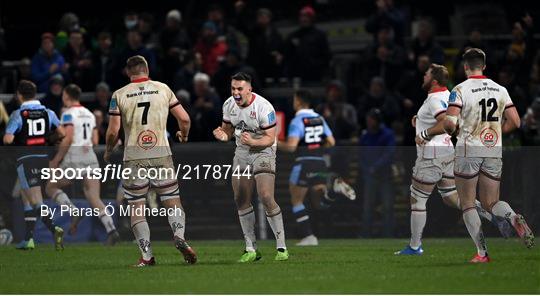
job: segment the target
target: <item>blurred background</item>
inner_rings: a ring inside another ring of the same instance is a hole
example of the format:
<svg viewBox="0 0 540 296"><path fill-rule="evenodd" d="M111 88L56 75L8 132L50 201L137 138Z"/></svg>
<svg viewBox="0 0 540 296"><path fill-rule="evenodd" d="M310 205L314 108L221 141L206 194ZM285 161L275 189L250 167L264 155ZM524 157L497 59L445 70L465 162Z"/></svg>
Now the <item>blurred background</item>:
<svg viewBox="0 0 540 296"><path fill-rule="evenodd" d="M460 56L469 47L479 47L487 53L487 76L507 88L522 119L522 127L504 138L504 169L501 198L526 215L533 229L539 226L539 203L534 185L539 179L533 171L539 166L540 74L539 36L540 9L525 1L450 1L440 2L376 0L355 1L333 0L299 1L131 1L120 8L105 1L43 1L31 4L14 1L0 1L0 134L4 131L10 113L19 107L13 93L20 78L36 82L41 102L59 114L62 108L61 93L65 85L76 82L83 90L83 104L96 114L102 144L108 121L107 111L111 93L128 82L124 67L127 58L138 53L148 59L152 78L168 84L190 114L192 122L189 145L180 145L170 138L177 163L192 161L224 163L232 160L233 145L213 143L212 131L221 121L221 105L230 95L230 76L241 70L254 76L253 89L274 104L282 127L280 137L284 137L286 126L294 114L291 98L295 88L307 88L315 95L314 107L328 122L337 140L337 147L328 152L332 170L342 175L355 189L358 197L355 201L339 200L329 209L313 212L319 237L406 237L409 233L409 183L415 156L414 129L409 123L427 95L421 87L424 73L432 62L444 65L450 70L450 88L465 79ZM186 182L181 192L188 212L188 238L241 238L229 183L224 181ZM0 168L0 209L3 227L15 229L22 219L20 200L12 194L16 168L5 147ZM466 236L466 231L458 211L445 207L435 192L430 200L426 236ZM287 184L293 157L279 153L276 197L284 210L289 237L295 238ZM366 127L366 114L373 108L380 109L379 127L387 129L392 138L387 147L370 146L377 141L366 140L365 135L374 132ZM110 182L102 187L103 199L115 200L117 184ZM155 219L156 237L168 238L166 219ZM386 159L373 176L371 157ZM75 185L68 194L75 198L83 198ZM175 120L170 120L169 133L175 135ZM223 149L224 158L215 158L215 149ZM497 235L496 229L487 227L488 234ZM86 239L102 239L90 234ZM260 234L269 231L261 225Z"/></svg>

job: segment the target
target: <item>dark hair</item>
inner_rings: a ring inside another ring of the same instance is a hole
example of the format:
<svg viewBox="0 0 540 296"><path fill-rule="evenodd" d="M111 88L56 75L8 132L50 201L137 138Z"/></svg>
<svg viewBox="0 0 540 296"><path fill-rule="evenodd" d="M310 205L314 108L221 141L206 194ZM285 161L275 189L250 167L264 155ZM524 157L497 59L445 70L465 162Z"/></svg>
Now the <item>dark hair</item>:
<svg viewBox="0 0 540 296"><path fill-rule="evenodd" d="M485 65L486 57L485 52L478 48L470 48L464 53L462 57L464 62L468 65L470 69L477 70L482 70Z"/></svg>
<svg viewBox="0 0 540 296"><path fill-rule="evenodd" d="M311 106L312 96L311 92L305 89L299 89L295 91L294 96L298 99L303 103L309 105L307 106Z"/></svg>
<svg viewBox="0 0 540 296"><path fill-rule="evenodd" d="M139 55L137 55L129 58L126 62L126 68L129 74L137 74L142 72L143 68L146 68L148 71L148 65L146 60L143 56Z"/></svg>
<svg viewBox="0 0 540 296"><path fill-rule="evenodd" d="M28 80L21 80L18 85L17 89L17 93L22 96L24 100L32 99L36 97L37 89L36 85L32 82Z"/></svg>
<svg viewBox="0 0 540 296"><path fill-rule="evenodd" d="M370 117L374 119L379 123L381 123L383 119L383 116L381 110L377 108L371 108L367 113L365 118Z"/></svg>
<svg viewBox="0 0 540 296"><path fill-rule="evenodd" d="M446 86L448 83L449 79L449 75L448 71L446 67L438 64L432 63L430 66L432 78L437 81L440 86Z"/></svg>
<svg viewBox="0 0 540 296"><path fill-rule="evenodd" d="M64 90L69 97L73 100L79 100L81 95L81 91L80 87L75 84L68 84L64 89Z"/></svg>
<svg viewBox="0 0 540 296"><path fill-rule="evenodd" d="M230 78L233 80L241 81L245 81L249 83L253 82L252 81L252 77L248 74L244 72L239 72L235 74Z"/></svg>

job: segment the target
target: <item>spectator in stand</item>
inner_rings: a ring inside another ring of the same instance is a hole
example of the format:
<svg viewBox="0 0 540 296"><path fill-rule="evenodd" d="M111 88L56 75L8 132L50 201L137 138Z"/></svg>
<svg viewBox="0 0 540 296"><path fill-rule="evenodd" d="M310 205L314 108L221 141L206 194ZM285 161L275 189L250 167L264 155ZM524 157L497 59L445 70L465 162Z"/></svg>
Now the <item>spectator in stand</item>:
<svg viewBox="0 0 540 296"><path fill-rule="evenodd" d="M140 32L142 37L142 41L146 48L152 50L156 51L159 47L159 37L157 33L155 33L154 26L154 17L152 14L144 12L139 15L137 27L139 32Z"/></svg>
<svg viewBox="0 0 540 296"><path fill-rule="evenodd" d="M84 91L92 90L95 84L92 61L92 52L85 47L82 31L77 30L69 33L69 42L65 49L63 54L66 62L66 66L68 70L70 82L76 84Z"/></svg>
<svg viewBox="0 0 540 296"><path fill-rule="evenodd" d="M254 90L260 89L260 85L259 80L254 70L251 66L247 65L243 62L239 53L234 51L229 50L225 59L220 65L219 70L215 74L213 79L215 87L217 92L221 98L226 98L230 96L231 92L230 77L237 73L241 72L248 73L252 78L251 84Z"/></svg>
<svg viewBox="0 0 540 296"><path fill-rule="evenodd" d="M1 22L0 25L0 63L5 59L7 52L7 48L4 36L4 30L1 26Z"/></svg>
<svg viewBox="0 0 540 296"><path fill-rule="evenodd" d="M380 199L383 209L380 211L384 214L383 223L383 236L388 237L393 237L394 219L394 193L392 171L396 144L394 132L382 122L382 114L380 110L376 109L372 109L368 111L366 118L366 128L362 133L358 144L362 147L359 154L359 160L362 172L361 176L362 178L364 191L363 198L363 207L362 224L363 228L362 237L371 237L373 228L373 214L376 208L375 203Z"/></svg>
<svg viewBox="0 0 540 296"><path fill-rule="evenodd" d="M365 24L365 28L367 32L372 33L374 37L374 41L378 40L377 39L377 34L381 28L387 26L391 26L391 27L395 33L395 37L394 39L397 44L403 46L403 39L405 31L405 18L402 12L394 6L394 0L375 0L376 10L375 14L370 15Z"/></svg>
<svg viewBox="0 0 540 296"><path fill-rule="evenodd" d="M530 105L531 101L526 90L518 84L514 76L517 75L506 68L502 68L502 69L498 71L498 77L497 82L502 86L506 88L510 97L518 112L518 114L522 115L526 113L527 109Z"/></svg>
<svg viewBox="0 0 540 296"><path fill-rule="evenodd" d="M401 114L403 123L403 140L402 145L407 146L415 146L415 140L416 132L414 127L410 123L411 118L415 115L427 96L427 91L422 88L423 82L423 78L431 63L428 55L423 54L418 57L416 67L412 70L407 71L400 80L397 89L402 99L401 104L402 110Z"/></svg>
<svg viewBox="0 0 540 296"><path fill-rule="evenodd" d="M512 31L512 40L507 49L503 60L499 62L499 65L503 65L509 69L513 73L515 73L515 79L516 83L525 88L528 88L528 83L537 48L534 38L534 25L532 17L527 14L522 20L514 23Z"/></svg>
<svg viewBox="0 0 540 296"><path fill-rule="evenodd" d="M312 82L321 82L326 75L328 70L330 59L330 51L327 37L325 32L315 27L314 23L316 15L315 10L310 6L304 6L299 13L299 20L300 28L291 33L286 40L284 50L284 62L286 74L289 78L300 77L303 81Z"/></svg>
<svg viewBox="0 0 540 296"><path fill-rule="evenodd" d="M117 67L117 58L112 49L112 38L110 32L99 32L97 40L97 49L93 53L92 58L92 62L94 69L95 81L99 82L103 82L116 88L119 85L115 82L117 79L114 74L114 71Z"/></svg>
<svg viewBox="0 0 540 296"><path fill-rule="evenodd" d="M54 42L54 35L50 33L44 33L41 37L41 46L37 53L34 56L32 60L32 80L36 83L38 92L43 93L47 92L49 88L49 83L52 77L59 75L65 76L67 73L67 69L65 66L65 61L63 56L55 49Z"/></svg>
<svg viewBox="0 0 540 296"><path fill-rule="evenodd" d="M109 102L109 101L111 97L111 92L109 87L105 82L101 82L96 85L95 90L95 99L87 104L87 108L91 111L99 110L103 112L103 114L108 114ZM106 118L105 122L108 122L108 118Z"/></svg>
<svg viewBox="0 0 540 296"><path fill-rule="evenodd" d="M521 128L523 135L522 143L526 146L540 146L540 97L537 97L532 103L530 107L527 110L522 120L523 124Z"/></svg>
<svg viewBox="0 0 540 296"><path fill-rule="evenodd" d="M193 94L193 79L196 73L202 72L202 57L200 53L196 52L188 52L185 56L185 64L176 74L174 78L173 86L173 90L176 91L183 89L189 92L189 94Z"/></svg>
<svg viewBox="0 0 540 296"><path fill-rule="evenodd" d="M62 112L63 103L62 99L62 95L64 84L64 80L61 75L56 75L50 80L49 88L46 93L44 98L40 100L42 104L53 111L59 116Z"/></svg>
<svg viewBox="0 0 540 296"><path fill-rule="evenodd" d="M256 26L248 32L249 48L247 62L254 67L263 83L266 83L266 79L268 78L275 81L283 76L283 56L281 52L283 45L283 38L272 22L272 12L268 9L262 8L257 11Z"/></svg>
<svg viewBox="0 0 540 296"><path fill-rule="evenodd" d="M225 13L222 7L218 4L213 4L209 8L207 16L207 20L215 24L216 28L217 39L226 43L228 49L230 49L240 53L244 58L245 49L240 43L240 39L242 39L240 36L241 33L235 28L227 23L225 19Z"/></svg>
<svg viewBox="0 0 540 296"><path fill-rule="evenodd" d="M202 59L202 68L205 73L211 76L215 74L218 69L220 62L224 59L228 49L228 47L224 40L219 39L217 33L217 27L212 21L208 21L204 23L202 29L202 33L196 45L195 46L194 50L201 55Z"/></svg>
<svg viewBox="0 0 540 296"><path fill-rule="evenodd" d="M123 20L124 26L124 30L116 33L116 39L114 43L115 47L115 51L120 52L124 50L128 47L127 40L127 33L132 30L136 30L138 25L139 19L139 14L134 11L128 11L124 16Z"/></svg>
<svg viewBox="0 0 540 296"><path fill-rule="evenodd" d="M57 34L56 33L55 45L58 50L63 52L68 44L69 42L69 33L73 31L79 30L85 34L85 30L80 26L78 16L74 13L70 12L66 12L61 18L59 22L59 30Z"/></svg>
<svg viewBox="0 0 540 296"><path fill-rule="evenodd" d="M433 26L431 22L427 20L419 20L418 23L418 28L417 33L413 41L409 55L409 60L415 65L419 56L423 54L427 54L432 62L437 64L444 65L444 52L442 47L434 38L434 30Z"/></svg>
<svg viewBox="0 0 540 296"><path fill-rule="evenodd" d="M98 144L106 144L106 132L108 125L107 115L102 111L98 109L92 111L95 117L96 121L96 128L98 132L99 138Z"/></svg>
<svg viewBox="0 0 540 296"><path fill-rule="evenodd" d="M190 133L190 139L197 141L209 141L214 139L212 132L213 131L212 127L219 125L221 120L222 104L223 102L210 86L210 76L204 73L197 73L194 77L193 81L194 87L194 92L192 96L190 117L192 118L192 125Z"/></svg>
<svg viewBox="0 0 540 296"><path fill-rule="evenodd" d="M142 42L142 36L138 30L133 29L133 30L128 31L127 36L128 47L120 53L120 57L118 63L118 68L120 68L116 72L123 75L124 79L121 81L120 85L127 84L129 80L128 81L127 77L124 72L124 67L127 60L129 58L136 55L140 55L144 57L148 63L150 73L158 73L157 70L156 56L153 50L147 49Z"/></svg>
<svg viewBox="0 0 540 296"><path fill-rule="evenodd" d="M327 87L326 97L326 101L317 107L318 114L322 114L333 133L334 138L338 141L351 139L357 131L358 125L357 112L353 105L349 104L347 99L345 86L340 80L334 80L329 83Z"/></svg>
<svg viewBox="0 0 540 296"><path fill-rule="evenodd" d="M381 77L373 77L370 83L369 92L360 98L358 105L358 118L366 118L368 111L375 108L379 110L380 114L380 121L391 127L394 121L399 120L400 110L399 104L396 98L386 89L384 81Z"/></svg>
<svg viewBox="0 0 540 296"><path fill-rule="evenodd" d="M462 57L465 52L466 51L471 48L478 48L483 50L486 54L486 68L484 73L490 78L492 72L493 74L497 67L493 62L494 61L493 57L494 55L490 54L491 50L488 43L484 42L481 32L475 28L470 33L468 39L464 45L456 56L454 62L454 79L455 85L467 79L462 62Z"/></svg>
<svg viewBox="0 0 540 296"><path fill-rule="evenodd" d="M396 86L405 69L405 65L407 57L404 48L398 45L394 41L394 35L392 27L388 26L381 26L380 30L377 33L377 42L368 49L368 53L367 64L364 70L364 81L370 81L371 78L375 76L380 76L384 78L386 84L390 89L394 89Z"/></svg>
<svg viewBox="0 0 540 296"><path fill-rule="evenodd" d="M182 65L186 63L185 56L191 48L191 42L186 31L181 25L182 17L180 11L175 9L168 12L166 18L166 25L160 35L160 44L163 54L162 66L163 70L164 80L167 84L172 84L174 79L174 75Z"/></svg>

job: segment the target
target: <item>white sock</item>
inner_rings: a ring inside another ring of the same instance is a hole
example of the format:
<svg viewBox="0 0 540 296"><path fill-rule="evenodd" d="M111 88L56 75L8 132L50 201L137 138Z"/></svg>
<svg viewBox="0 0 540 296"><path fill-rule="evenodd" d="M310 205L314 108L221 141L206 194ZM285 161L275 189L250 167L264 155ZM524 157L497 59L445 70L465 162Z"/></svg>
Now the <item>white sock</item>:
<svg viewBox="0 0 540 296"><path fill-rule="evenodd" d="M271 227L275 236L276 240L276 248L279 249L286 249L284 228L282 215L280 207L279 206L274 209L268 212L266 212L267 220Z"/></svg>
<svg viewBox="0 0 540 296"><path fill-rule="evenodd" d="M141 220L143 221L138 221L132 226L132 230L134 234L135 238L144 260L150 260L153 256L150 240L150 231L149 226L146 220Z"/></svg>
<svg viewBox="0 0 540 296"><path fill-rule="evenodd" d="M61 190L62 189L57 189L57 190L53 195L53 199L57 204L62 205L66 205L72 209L73 209L77 208L75 206L69 198L66 193Z"/></svg>
<svg viewBox="0 0 540 296"><path fill-rule="evenodd" d="M186 222L185 212L180 209L181 208L176 208L173 215L168 216L168 221L174 236L176 236L182 239L184 239L185 229L185 220Z"/></svg>
<svg viewBox="0 0 540 296"><path fill-rule="evenodd" d="M102 212L99 218L101 222L104 226L108 234L115 230L116 230L112 217L106 213Z"/></svg>
<svg viewBox="0 0 540 296"><path fill-rule="evenodd" d="M491 222L492 222L493 218L493 215L486 210L482 208L482 207L481 203L477 200L475 200L475 203L477 211L480 217L485 219Z"/></svg>
<svg viewBox="0 0 540 296"><path fill-rule="evenodd" d="M472 208L465 209L463 213L463 218L468 231L475 244L477 248L478 255L482 256L486 256L487 252L487 248L484 236L481 227L481 221L477 211Z"/></svg>
<svg viewBox="0 0 540 296"><path fill-rule="evenodd" d="M493 205L491 211L494 215L501 217L510 219L511 220L513 226L514 219L512 219L516 214L507 202L501 201L499 201Z"/></svg>
<svg viewBox="0 0 540 296"><path fill-rule="evenodd" d="M252 252L256 250L256 248L255 221L256 223L255 216L253 205L248 208L243 210L239 210L238 213L241 226L245 240L246 247L245 251L250 251Z"/></svg>
<svg viewBox="0 0 540 296"><path fill-rule="evenodd" d="M411 211L411 216L410 220L411 226L411 234L410 247L414 249L418 249L420 247L421 243L422 234L426 223L427 215L426 211Z"/></svg>

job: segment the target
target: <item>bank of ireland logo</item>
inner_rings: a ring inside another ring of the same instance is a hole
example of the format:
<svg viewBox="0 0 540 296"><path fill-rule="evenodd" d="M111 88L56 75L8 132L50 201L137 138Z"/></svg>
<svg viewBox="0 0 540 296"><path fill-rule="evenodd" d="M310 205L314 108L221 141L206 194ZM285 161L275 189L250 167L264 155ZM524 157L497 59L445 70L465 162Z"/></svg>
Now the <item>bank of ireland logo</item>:
<svg viewBox="0 0 540 296"><path fill-rule="evenodd" d="M146 131L143 131L139 134L137 142L139 147L146 150L152 149L157 143L157 137L155 133L153 131L149 130L144 130Z"/></svg>
<svg viewBox="0 0 540 296"><path fill-rule="evenodd" d="M498 135L496 131L490 128L485 128L480 134L480 138L483 145L489 148L496 146L496 145L498 141Z"/></svg>

